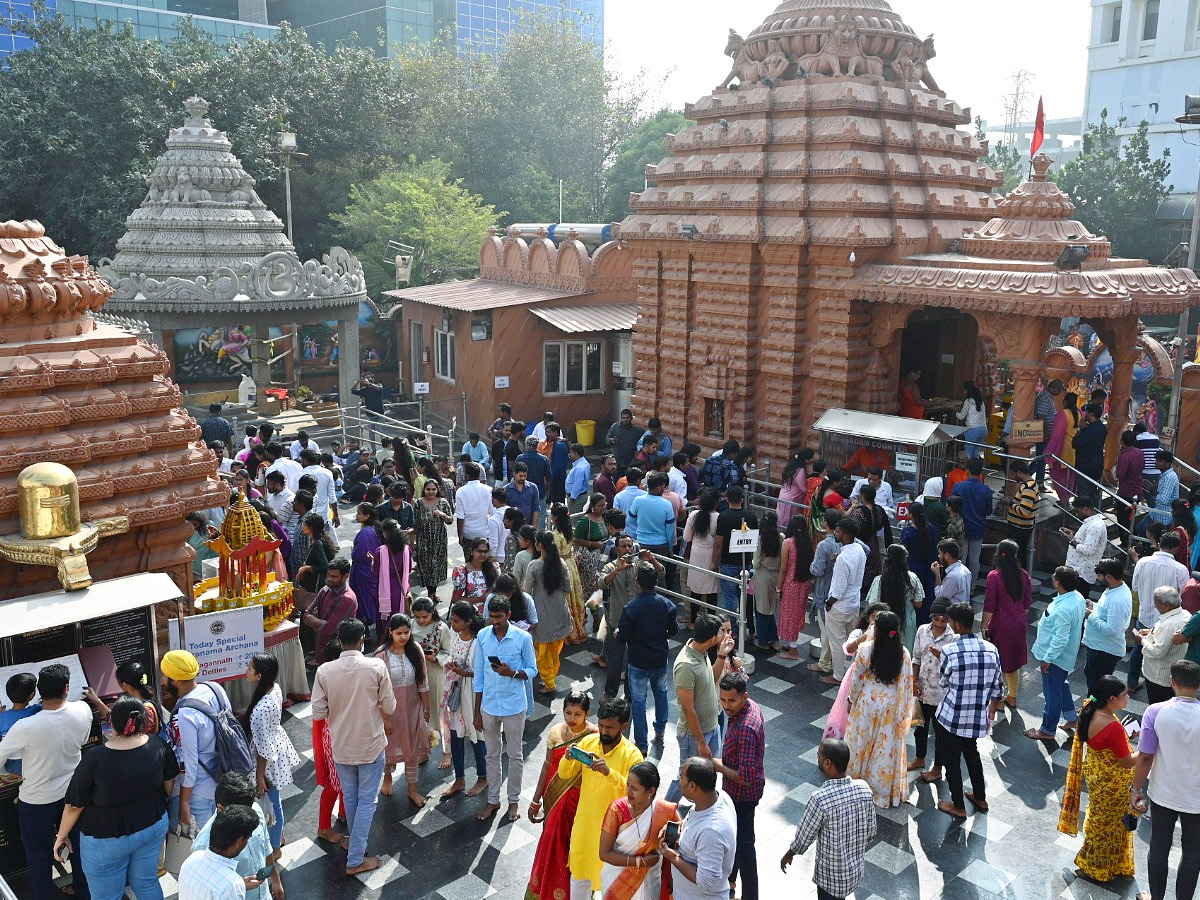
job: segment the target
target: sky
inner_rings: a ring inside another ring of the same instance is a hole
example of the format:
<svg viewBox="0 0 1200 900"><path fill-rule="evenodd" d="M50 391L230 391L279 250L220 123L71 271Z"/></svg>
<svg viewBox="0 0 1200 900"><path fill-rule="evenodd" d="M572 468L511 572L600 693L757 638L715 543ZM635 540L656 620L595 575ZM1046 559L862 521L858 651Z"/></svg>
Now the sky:
<svg viewBox="0 0 1200 900"><path fill-rule="evenodd" d="M992 4L952 2L948 0L891 0L891 6L920 37L935 34L937 55L929 67L945 94L1000 131L1005 118L1005 96L1012 91L1012 75L1021 69L1029 73L1029 118L1033 119L1039 95L1043 96L1048 120L1082 115L1091 13L1089 0L1007 0ZM730 27L745 36L780 4L775 0L605 0L605 28L608 59L617 71L629 78L644 70L646 83L655 93L653 108L668 106L678 108L707 94L728 71L730 60L722 54Z"/></svg>

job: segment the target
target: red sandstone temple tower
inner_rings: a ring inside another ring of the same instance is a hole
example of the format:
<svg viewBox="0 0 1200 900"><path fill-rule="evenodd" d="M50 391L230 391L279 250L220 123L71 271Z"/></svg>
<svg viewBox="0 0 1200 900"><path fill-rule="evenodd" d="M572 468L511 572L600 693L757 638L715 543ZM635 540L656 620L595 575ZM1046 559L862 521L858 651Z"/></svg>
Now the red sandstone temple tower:
<svg viewBox="0 0 1200 900"><path fill-rule="evenodd" d="M667 430L711 447L732 436L754 445L761 456L779 459L802 442L821 411L836 406L860 407L882 388L894 398L897 373L887 373L886 387L867 379L871 307L846 292L857 266L946 248L950 241L995 214L991 192L1001 181L979 158L986 148L959 127L970 123L970 113L944 96L925 65L934 52L931 38L923 41L882 1L787 0L744 40L730 31L731 74L714 92L685 110L697 123L667 141L672 155L646 172L655 185L630 200L636 212L622 223L621 234L635 249L634 276L639 286L636 411L640 418L658 414Z"/></svg>

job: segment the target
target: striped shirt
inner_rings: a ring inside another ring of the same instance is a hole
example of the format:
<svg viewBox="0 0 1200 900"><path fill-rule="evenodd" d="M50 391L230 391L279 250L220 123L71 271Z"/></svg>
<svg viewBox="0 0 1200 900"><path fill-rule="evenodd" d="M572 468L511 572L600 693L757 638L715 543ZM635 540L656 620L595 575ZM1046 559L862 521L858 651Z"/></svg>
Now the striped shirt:
<svg viewBox="0 0 1200 900"><path fill-rule="evenodd" d="M1018 486L1008 508L1007 515L1007 520L1010 525L1023 528L1034 528L1040 495L1038 483L1036 479L1031 478Z"/></svg>
<svg viewBox="0 0 1200 900"><path fill-rule="evenodd" d="M1057 411L1053 395L1044 390L1037 394L1035 402L1035 417L1043 421L1044 425L1044 439L1050 435L1056 419Z"/></svg>

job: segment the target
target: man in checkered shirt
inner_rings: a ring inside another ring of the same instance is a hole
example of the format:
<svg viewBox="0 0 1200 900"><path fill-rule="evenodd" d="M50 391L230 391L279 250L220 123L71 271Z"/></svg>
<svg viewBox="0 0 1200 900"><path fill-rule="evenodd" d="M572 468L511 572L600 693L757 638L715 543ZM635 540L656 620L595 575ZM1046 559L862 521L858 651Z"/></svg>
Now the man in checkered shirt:
<svg viewBox="0 0 1200 900"><path fill-rule="evenodd" d="M843 900L853 892L863 879L865 852L877 829L876 815L872 790L865 780L845 777L851 753L844 741L826 738L818 747L818 764L828 780L810 797L790 848L781 859L781 869L785 872L796 854L803 854L815 841L817 845L813 880L817 887L817 900Z"/></svg>
<svg viewBox="0 0 1200 900"><path fill-rule="evenodd" d="M957 818L966 818L964 796L982 813L988 810L985 794L985 780L976 739L987 734L992 720L1006 692L996 647L973 634L975 609L968 603L957 603L950 606L948 613L951 627L960 639L940 650L940 679L947 692L935 714L937 758L944 766L952 801L940 801L937 808ZM965 756L973 792L964 794L960 761Z"/></svg>

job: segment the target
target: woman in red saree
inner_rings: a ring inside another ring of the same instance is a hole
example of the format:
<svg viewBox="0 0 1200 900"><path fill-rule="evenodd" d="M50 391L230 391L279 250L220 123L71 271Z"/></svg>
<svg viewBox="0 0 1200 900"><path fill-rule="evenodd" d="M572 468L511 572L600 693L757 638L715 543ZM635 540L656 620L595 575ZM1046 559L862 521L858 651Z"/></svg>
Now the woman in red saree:
<svg viewBox="0 0 1200 900"><path fill-rule="evenodd" d="M551 728L547 738L546 758L529 809L529 819L534 822L544 822L524 900L567 900L570 894L570 876L568 858L571 832L579 801L581 777L577 776L569 781L556 775L561 758L579 739L598 730L587 719L590 708L590 695L580 691L572 691L565 697L563 712L564 720Z"/></svg>
<svg viewBox="0 0 1200 900"><path fill-rule="evenodd" d="M659 851L659 836L667 822L679 820L676 804L656 799L661 776L653 763L643 761L632 767L628 775L626 796L616 800L610 805L602 824L599 855L605 865L602 873L603 900L670 900L672 887L670 867L662 867Z"/></svg>

